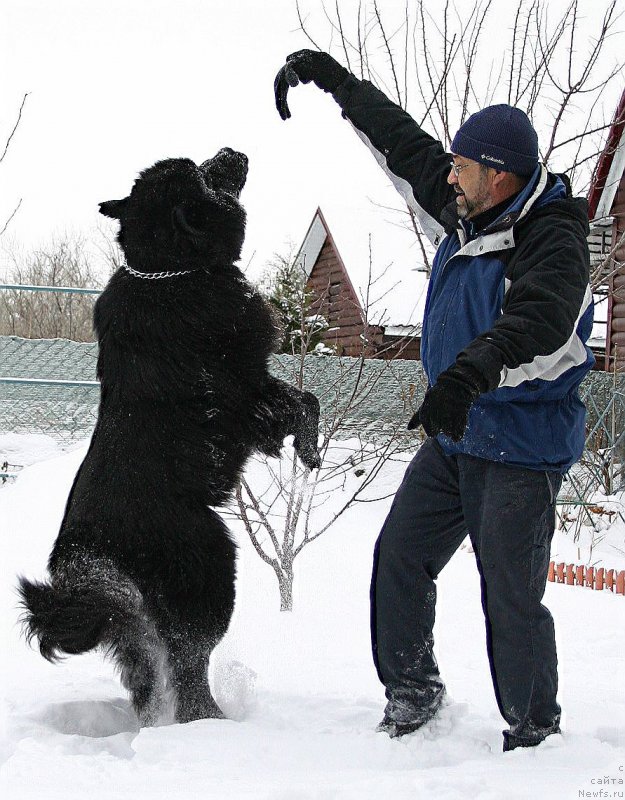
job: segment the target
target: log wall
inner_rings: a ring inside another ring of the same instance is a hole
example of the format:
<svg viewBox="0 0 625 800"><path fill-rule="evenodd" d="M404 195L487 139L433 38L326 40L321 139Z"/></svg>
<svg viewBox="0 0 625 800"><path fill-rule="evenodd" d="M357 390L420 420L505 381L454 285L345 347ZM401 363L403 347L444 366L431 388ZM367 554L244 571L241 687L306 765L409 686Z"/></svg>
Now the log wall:
<svg viewBox="0 0 625 800"><path fill-rule="evenodd" d="M610 278L610 288L611 300L608 319L608 335L606 369L612 371L616 363L617 370L625 370L625 267L621 266L619 270ZM618 245L614 254L615 262L625 265L625 243L621 243L625 230L625 174L621 179L611 211L612 215L615 219L612 234L612 241Z"/></svg>
<svg viewBox="0 0 625 800"><path fill-rule="evenodd" d="M391 358L420 359L420 343L418 339L408 340L385 336L382 328L377 326L365 326L362 314L362 306L330 236L328 236L320 252L307 283L307 288L313 291L315 298L311 310L324 316L329 324L322 337L322 342L336 350L337 355L357 357L361 355L366 340L366 356L373 358Z"/></svg>

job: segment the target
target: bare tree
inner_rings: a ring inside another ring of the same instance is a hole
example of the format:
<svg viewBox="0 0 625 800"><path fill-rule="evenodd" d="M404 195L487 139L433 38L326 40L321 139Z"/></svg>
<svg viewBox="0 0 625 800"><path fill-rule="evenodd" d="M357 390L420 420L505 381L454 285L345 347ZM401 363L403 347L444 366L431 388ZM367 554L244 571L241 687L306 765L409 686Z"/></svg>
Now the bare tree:
<svg viewBox="0 0 625 800"><path fill-rule="evenodd" d="M13 335L28 338L66 338L78 341L93 341L92 313L95 295L61 291L53 292L22 289L3 290L0 294L0 335ZM12 265L9 274L9 280L16 285L58 287L80 289L100 287L100 278L91 265L84 238L65 236L54 240L50 244L25 255L15 251L10 254Z"/></svg>
<svg viewBox="0 0 625 800"><path fill-rule="evenodd" d="M112 224L110 220L103 220L96 228L95 233L90 237L99 254L99 262L108 278L125 264L125 257L114 233L117 226Z"/></svg>
<svg viewBox="0 0 625 800"><path fill-rule="evenodd" d="M515 7L502 0L477 0L462 14L451 1L433 4L422 1L381 8L376 0L359 2L356 10L338 0L331 7L320 0L312 0L305 12L303 0L295 0L300 27L314 47L330 51L359 77L370 79L449 148L453 135L469 114L488 104L504 101L525 110L537 129L542 143L541 159L551 170L567 173L577 193L586 193L604 136L611 124L613 108L602 105L620 80L625 62L619 49L618 56L610 56L607 45L622 34L616 0L610 0L601 7L593 8L594 33L582 33L579 0L574 0L553 20L547 0L517 0ZM406 224L413 229L418 238L427 270L430 266L432 252L412 212L404 210ZM511 24L504 31L494 12L504 10Z"/></svg>
<svg viewBox="0 0 625 800"><path fill-rule="evenodd" d="M236 504L231 511L241 521L258 556L273 569L278 583L281 611L291 610L293 605L294 562L306 547L332 529L348 510L357 504L382 499L375 484L384 466L418 443L420 434L406 432L406 416L422 396L425 387L423 382L404 385L394 369L392 360L372 360L366 357L369 346L367 335L370 291L372 282L370 269L369 283L363 294L364 322L361 353L359 358L328 358L312 355L310 329L307 321L308 305L299 307L303 334L298 337L299 351L291 361L291 382L316 393L322 406L321 468L313 477L299 462L293 450L280 460L262 459L267 467L253 480L246 475L242 478L236 492ZM371 400L376 392L384 393L386 404L393 403L405 409L383 431L376 422ZM366 409L373 413L370 430L365 430ZM325 363L332 363L332 378L328 380L329 372L318 367ZM338 506L327 501L340 495L342 500Z"/></svg>

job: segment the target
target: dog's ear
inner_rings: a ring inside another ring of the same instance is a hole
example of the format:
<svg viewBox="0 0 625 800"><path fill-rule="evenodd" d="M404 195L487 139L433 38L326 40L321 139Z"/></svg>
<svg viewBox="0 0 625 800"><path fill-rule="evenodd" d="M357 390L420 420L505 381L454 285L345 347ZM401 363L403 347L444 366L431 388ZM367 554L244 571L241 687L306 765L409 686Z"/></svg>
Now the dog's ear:
<svg viewBox="0 0 625 800"><path fill-rule="evenodd" d="M208 234L200 227L201 221L201 216L197 207L193 203L185 202L174 207L172 211L172 222L175 228L187 235L195 238L204 237Z"/></svg>
<svg viewBox="0 0 625 800"><path fill-rule="evenodd" d="M121 200L116 200L106 201L99 204L99 211L103 215L113 219L121 220L124 214L127 205L128 197Z"/></svg>

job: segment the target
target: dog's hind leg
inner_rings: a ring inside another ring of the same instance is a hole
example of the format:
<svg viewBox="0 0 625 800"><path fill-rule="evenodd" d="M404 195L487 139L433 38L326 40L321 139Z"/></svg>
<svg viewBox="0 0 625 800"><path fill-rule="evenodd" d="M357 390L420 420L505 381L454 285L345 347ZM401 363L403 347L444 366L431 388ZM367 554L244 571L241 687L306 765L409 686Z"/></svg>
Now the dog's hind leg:
<svg viewBox="0 0 625 800"><path fill-rule="evenodd" d="M208 680L208 671L210 648L204 643L196 642L186 638L177 637L168 643L169 669L170 688L175 692L175 720L182 723L205 718L223 718L224 716L211 693Z"/></svg>
<svg viewBox="0 0 625 800"><path fill-rule="evenodd" d="M129 626L120 632L114 643L109 649L109 653L115 660L123 686L130 692L132 704L142 727L154 725L165 708L166 670L166 650L153 624L146 616L136 620L137 624Z"/></svg>
<svg viewBox="0 0 625 800"><path fill-rule="evenodd" d="M153 608L153 615L167 652L169 687L175 696L177 722L183 722L205 718L219 718L223 716L211 693L208 678L208 668L210 655L227 631L235 604L236 547L223 520L214 509L207 507L189 518L186 531L178 530L178 540L184 543L167 563L162 583L162 591Z"/></svg>
<svg viewBox="0 0 625 800"><path fill-rule="evenodd" d="M49 580L44 582L34 582L21 578L20 587L25 613L23 618L28 638L38 638L42 655L52 661L64 654L78 654L100 647L115 661L120 673L122 684L130 691L133 705L143 726L154 724L163 706L165 681L164 648L153 620L146 609L142 594L135 582L108 560L82 554L65 564L57 564Z"/></svg>

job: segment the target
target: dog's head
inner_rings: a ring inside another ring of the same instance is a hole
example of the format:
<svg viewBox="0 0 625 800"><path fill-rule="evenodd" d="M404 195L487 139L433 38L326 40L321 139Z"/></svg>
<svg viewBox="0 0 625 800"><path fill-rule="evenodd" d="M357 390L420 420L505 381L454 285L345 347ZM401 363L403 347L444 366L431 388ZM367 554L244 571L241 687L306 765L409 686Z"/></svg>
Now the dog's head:
<svg viewBox="0 0 625 800"><path fill-rule="evenodd" d="M191 159L181 158L160 161L142 172L136 180L129 196L121 200L106 201L100 204L100 213L120 221L118 240L130 265L146 272L158 271L171 265L208 268L234 262L240 257L245 227L245 212L238 199L246 180L248 159L245 155L225 147L212 158L197 166Z"/></svg>

